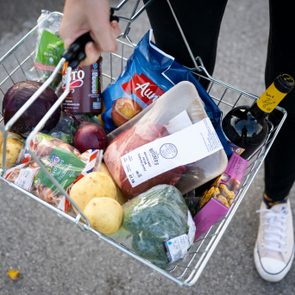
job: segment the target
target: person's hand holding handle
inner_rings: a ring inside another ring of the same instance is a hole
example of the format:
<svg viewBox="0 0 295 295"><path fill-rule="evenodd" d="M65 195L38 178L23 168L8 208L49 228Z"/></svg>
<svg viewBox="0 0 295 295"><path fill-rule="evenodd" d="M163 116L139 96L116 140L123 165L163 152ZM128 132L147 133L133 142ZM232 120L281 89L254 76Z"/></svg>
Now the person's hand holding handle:
<svg viewBox="0 0 295 295"><path fill-rule="evenodd" d="M98 59L102 52L112 52L116 51L116 37L119 35L120 31L117 18L113 16L113 12L110 8L107 0L66 0L64 8L64 13L61 25L61 30L60 32L65 44L66 52L63 56L69 61L69 65L74 68L78 66L82 60L82 65L89 65L95 63Z"/></svg>

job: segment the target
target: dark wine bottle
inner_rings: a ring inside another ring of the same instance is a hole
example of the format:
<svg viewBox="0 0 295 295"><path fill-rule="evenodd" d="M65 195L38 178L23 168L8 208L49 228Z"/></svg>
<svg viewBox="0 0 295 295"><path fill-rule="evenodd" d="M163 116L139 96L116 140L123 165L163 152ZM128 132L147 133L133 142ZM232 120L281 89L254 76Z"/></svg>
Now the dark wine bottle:
<svg viewBox="0 0 295 295"><path fill-rule="evenodd" d="M295 83L293 78L288 74L282 74L275 78L273 82L258 99L254 102L252 106L239 106L234 108L229 112L227 113L222 122L223 130L230 142L244 150L241 155L245 159L249 159L265 141L269 132L269 124L267 117L276 107L280 102L294 87Z"/></svg>

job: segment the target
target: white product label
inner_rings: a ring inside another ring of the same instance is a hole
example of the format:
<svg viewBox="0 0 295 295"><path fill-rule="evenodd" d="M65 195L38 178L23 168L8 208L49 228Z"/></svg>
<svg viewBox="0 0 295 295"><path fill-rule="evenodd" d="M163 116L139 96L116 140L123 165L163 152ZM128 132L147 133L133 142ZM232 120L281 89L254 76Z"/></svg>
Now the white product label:
<svg viewBox="0 0 295 295"><path fill-rule="evenodd" d="M166 246L169 262L173 262L178 260L182 258L186 255L188 248L190 247L188 235L184 234L183 235L173 238L165 242L165 248Z"/></svg>
<svg viewBox="0 0 295 295"><path fill-rule="evenodd" d="M171 239L165 242L165 246L167 250L167 254L168 256L169 262L173 262L183 258L186 254L191 245L193 244L195 236L196 227L191 215L189 211L188 213L188 218L187 223L189 227L189 229L188 234L184 234L180 236Z"/></svg>
<svg viewBox="0 0 295 295"><path fill-rule="evenodd" d="M15 181L15 184L20 187L28 191L30 191L33 183L34 177L36 174L38 170L38 168L34 169L30 168L23 168L25 169L21 169L18 176Z"/></svg>
<svg viewBox="0 0 295 295"><path fill-rule="evenodd" d="M185 111L183 111L168 122L169 123L165 126L169 134L172 134L181 130L187 127L192 125L192 122L187 112Z"/></svg>
<svg viewBox="0 0 295 295"><path fill-rule="evenodd" d="M155 140L137 148L121 157L122 166L129 181L132 187L134 187L154 177L177 167L193 163L214 153L223 148L209 118L206 118L192 125L172 134Z"/></svg>

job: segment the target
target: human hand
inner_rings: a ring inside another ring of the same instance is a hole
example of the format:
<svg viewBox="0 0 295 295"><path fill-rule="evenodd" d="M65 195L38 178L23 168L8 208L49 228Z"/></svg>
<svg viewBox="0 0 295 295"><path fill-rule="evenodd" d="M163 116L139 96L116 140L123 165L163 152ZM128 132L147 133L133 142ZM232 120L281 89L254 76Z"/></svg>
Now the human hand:
<svg viewBox="0 0 295 295"><path fill-rule="evenodd" d="M60 32L62 38L63 38L66 49L80 36L88 31L93 40L93 41L86 44L85 48L86 58L82 63L85 65L89 65L95 63L98 59L102 52L115 52L117 48L116 45L116 38L120 33L119 25L117 21L110 22L110 9L108 0L65 0L63 15Z"/></svg>

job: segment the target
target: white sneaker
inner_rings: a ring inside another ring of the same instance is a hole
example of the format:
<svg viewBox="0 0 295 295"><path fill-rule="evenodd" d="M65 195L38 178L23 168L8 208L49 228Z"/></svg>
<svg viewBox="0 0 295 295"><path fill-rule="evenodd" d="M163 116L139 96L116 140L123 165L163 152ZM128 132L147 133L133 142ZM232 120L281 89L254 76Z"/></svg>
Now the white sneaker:
<svg viewBox="0 0 295 295"><path fill-rule="evenodd" d="M293 224L292 213L289 199L287 203L277 204L268 209L263 201L261 204L260 210L256 211L260 213L260 221L257 238L254 250L254 259L256 268L261 277L266 280L272 282L277 282L283 279L291 268L294 256L294 241Z"/></svg>

